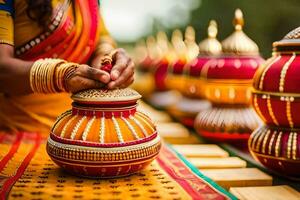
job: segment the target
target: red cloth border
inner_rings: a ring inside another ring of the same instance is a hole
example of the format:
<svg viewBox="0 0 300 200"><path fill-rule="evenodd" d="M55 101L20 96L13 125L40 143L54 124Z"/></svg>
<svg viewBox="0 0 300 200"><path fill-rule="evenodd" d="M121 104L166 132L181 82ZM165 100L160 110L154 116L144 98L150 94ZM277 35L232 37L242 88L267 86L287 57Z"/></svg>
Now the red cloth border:
<svg viewBox="0 0 300 200"><path fill-rule="evenodd" d="M19 167L16 172L14 176L8 178L4 183L0 191L0 199L6 199L7 195L8 195L11 188L18 179L22 176L31 160L35 154L42 140L41 134L35 133L35 137L33 138L28 137L28 138L25 139L32 140L33 140L34 144L34 145L30 151L24 159ZM19 148L15 148L13 145L12 148L14 148L14 154L18 149ZM17 140L16 138L16 141L21 142L21 139ZM20 133L17 135L21 134L25 134L23 133ZM32 132L31 134L33 134ZM12 158L11 156L10 158Z"/></svg>
<svg viewBox="0 0 300 200"><path fill-rule="evenodd" d="M227 199L225 195L224 196L215 189L205 181L203 180L198 176L194 174L186 164L181 161L181 159L176 156L175 153L170 150L163 145L162 146L160 156L158 156L156 160L159 164L164 170L166 172L192 197L192 199L202 200L206 200L207 199L214 194L218 193L219 195L214 198L214 200L222 200ZM169 164L165 161L169 161L172 165L177 167L177 170L174 170L171 165L167 165ZM197 188L201 188L201 192L197 190ZM204 183L206 187L204 189L203 187ZM165 156L165 159L160 158Z"/></svg>

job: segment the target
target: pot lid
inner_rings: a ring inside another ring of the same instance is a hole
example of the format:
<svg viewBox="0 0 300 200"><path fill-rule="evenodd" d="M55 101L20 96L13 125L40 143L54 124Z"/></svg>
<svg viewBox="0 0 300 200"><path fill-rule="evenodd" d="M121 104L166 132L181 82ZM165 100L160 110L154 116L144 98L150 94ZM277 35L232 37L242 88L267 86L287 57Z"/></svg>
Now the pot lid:
<svg viewBox="0 0 300 200"><path fill-rule="evenodd" d="M188 61L192 60L198 56L199 52L199 48L196 42L196 34L195 29L191 26L187 26L186 30L185 31L184 43L185 43L187 51L186 54L187 54L186 56Z"/></svg>
<svg viewBox="0 0 300 200"><path fill-rule="evenodd" d="M98 89L92 89L81 91L75 94L73 94L71 98L76 102L88 102L101 103L114 102L135 101L141 98L141 95L136 91L130 88L127 88L123 89L116 89L112 90Z"/></svg>
<svg viewBox="0 0 300 200"><path fill-rule="evenodd" d="M278 52L282 52L287 51L291 52L292 51L299 51L300 49L300 27L297 28L289 32L282 40L274 42L273 45L273 51Z"/></svg>
<svg viewBox="0 0 300 200"><path fill-rule="evenodd" d="M220 42L218 41L216 37L218 32L217 25L217 24L215 20L211 20L209 24L207 32L208 36L208 37L199 43L199 53L200 55L209 56L213 56L218 55L220 54L222 50L222 46Z"/></svg>
<svg viewBox="0 0 300 200"><path fill-rule="evenodd" d="M239 9L238 8L235 12L235 16L233 22L233 23L235 29L233 33L225 39L222 42L222 48L224 53L227 54L232 54L240 56L254 56L259 54L259 49L256 43L252 40L244 33L242 29L244 25L243 12Z"/></svg>
<svg viewBox="0 0 300 200"><path fill-rule="evenodd" d="M97 104L105 103L116 104L119 102L129 102L136 101L141 98L141 95L136 91L130 88L118 89L109 90L104 88L105 89L92 89L84 90L72 95L71 97L74 101L78 103ZM111 55L106 55L102 60L102 64L101 69L109 73L111 73L110 72L112 68L112 60Z"/></svg>

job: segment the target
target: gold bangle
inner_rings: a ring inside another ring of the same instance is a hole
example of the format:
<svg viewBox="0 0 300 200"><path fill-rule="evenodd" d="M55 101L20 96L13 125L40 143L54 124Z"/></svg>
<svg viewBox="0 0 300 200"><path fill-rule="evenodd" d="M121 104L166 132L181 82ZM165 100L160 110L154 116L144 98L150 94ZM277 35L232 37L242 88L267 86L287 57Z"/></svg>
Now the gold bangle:
<svg viewBox="0 0 300 200"><path fill-rule="evenodd" d="M66 61L59 59L40 59L36 61L35 61L31 68L30 73L30 86L33 92L38 93L50 93L66 91L64 86L62 83L64 82L63 78L65 73L67 73L68 68L61 70L63 71L57 71L62 64L66 63ZM73 62L72 65L74 65Z"/></svg>

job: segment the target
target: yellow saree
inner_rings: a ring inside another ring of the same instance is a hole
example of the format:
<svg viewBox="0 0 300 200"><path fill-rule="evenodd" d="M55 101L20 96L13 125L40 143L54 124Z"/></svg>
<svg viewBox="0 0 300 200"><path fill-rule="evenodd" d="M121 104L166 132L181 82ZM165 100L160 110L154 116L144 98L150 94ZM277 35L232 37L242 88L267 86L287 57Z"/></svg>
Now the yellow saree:
<svg viewBox="0 0 300 200"><path fill-rule="evenodd" d="M52 0L53 14L46 30L30 19L26 13L27 3L23 0L6 0L0 2L0 43L14 46L16 57L25 60L36 60L40 58L61 58L71 62L84 63L88 62L96 47L100 37L108 35L108 33L101 18L100 19L98 0L87 1L83 0L76 0L72 1L66 0ZM71 102L68 93L62 93L58 94L34 94L23 96L8 96L4 94L0 94L0 130L38 132L47 133L55 119L59 114L70 106Z"/></svg>

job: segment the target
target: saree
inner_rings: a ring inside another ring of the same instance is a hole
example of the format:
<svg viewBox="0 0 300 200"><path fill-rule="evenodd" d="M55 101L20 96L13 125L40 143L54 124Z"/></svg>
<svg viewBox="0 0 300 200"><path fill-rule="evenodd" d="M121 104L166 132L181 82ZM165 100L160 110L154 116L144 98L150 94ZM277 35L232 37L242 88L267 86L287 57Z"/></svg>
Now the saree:
<svg viewBox="0 0 300 200"><path fill-rule="evenodd" d="M32 61L43 58L60 58L70 62L81 63L87 63L91 57L101 36L109 35L100 16L99 9L99 4L97 0L76 0L72 1L68 0L52 0L53 13L50 21L46 28L42 28L36 23L29 19L26 13L27 2L23 0L6 0L0 2L0 43L4 44L13 45L15 49L15 56L23 60ZM56 117L63 111L68 109L71 104L69 94L65 93L59 94L32 94L24 96L9 96L4 94L0 94L0 130L19 131L17 130L30 131L36 131L47 134Z"/></svg>

